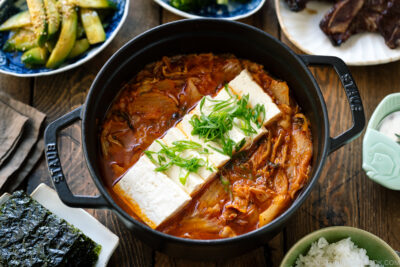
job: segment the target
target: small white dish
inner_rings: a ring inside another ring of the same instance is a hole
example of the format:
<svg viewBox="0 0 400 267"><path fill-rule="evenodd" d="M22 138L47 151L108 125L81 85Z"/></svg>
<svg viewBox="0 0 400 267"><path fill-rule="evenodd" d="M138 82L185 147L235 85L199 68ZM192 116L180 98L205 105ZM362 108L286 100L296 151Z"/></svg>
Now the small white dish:
<svg viewBox="0 0 400 267"><path fill-rule="evenodd" d="M276 10L279 22L283 32L292 43L307 54L316 55L326 55L340 57L347 65L373 65L386 63L396 61L400 59L400 47L391 50L385 43L383 37L376 33L361 33L352 36L340 46L333 46L329 39L322 31L319 26L320 21L333 4L325 2L313 1L307 3L307 7L303 10L299 12L293 12L287 6L284 0L275 0Z"/></svg>
<svg viewBox="0 0 400 267"><path fill-rule="evenodd" d="M42 183L32 192L31 197L37 201L51 212L73 225L98 244L102 245L98 260L95 266L98 267L105 267L119 243L119 238L113 233L83 209L77 208L71 208L62 203L55 191L46 185ZM0 205L6 201L7 201L10 196L7 192L0 197Z"/></svg>

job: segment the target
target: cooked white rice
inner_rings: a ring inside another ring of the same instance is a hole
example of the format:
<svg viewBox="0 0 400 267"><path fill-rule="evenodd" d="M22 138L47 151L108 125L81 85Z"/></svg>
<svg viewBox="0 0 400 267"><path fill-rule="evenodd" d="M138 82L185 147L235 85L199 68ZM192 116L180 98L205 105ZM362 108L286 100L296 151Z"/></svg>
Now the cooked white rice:
<svg viewBox="0 0 400 267"><path fill-rule="evenodd" d="M335 243L329 244L325 238L321 237L318 241L314 242L311 247L306 256L300 255L296 262L296 267L363 267L368 266L373 267L382 266L369 259L365 249L359 248L352 242L350 238L344 239L339 241Z"/></svg>

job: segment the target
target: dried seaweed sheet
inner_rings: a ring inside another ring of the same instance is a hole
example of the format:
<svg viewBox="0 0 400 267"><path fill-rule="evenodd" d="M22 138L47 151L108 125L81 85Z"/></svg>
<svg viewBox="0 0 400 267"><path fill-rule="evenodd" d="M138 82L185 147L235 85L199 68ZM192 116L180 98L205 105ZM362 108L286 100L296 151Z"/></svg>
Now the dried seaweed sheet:
<svg viewBox="0 0 400 267"><path fill-rule="evenodd" d="M85 235L79 230L49 211L22 191L16 191L0 208L0 266L92 266L96 263L101 247Z"/></svg>

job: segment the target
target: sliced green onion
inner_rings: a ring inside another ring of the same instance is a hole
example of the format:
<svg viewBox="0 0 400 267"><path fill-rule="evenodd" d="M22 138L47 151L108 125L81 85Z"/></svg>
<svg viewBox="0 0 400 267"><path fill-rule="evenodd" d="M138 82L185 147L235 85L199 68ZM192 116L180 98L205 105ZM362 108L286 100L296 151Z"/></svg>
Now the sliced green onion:
<svg viewBox="0 0 400 267"><path fill-rule="evenodd" d="M220 175L220 181L223 186L226 193L229 193L230 190L229 185L230 187L230 182L228 178L227 178L222 175Z"/></svg>
<svg viewBox="0 0 400 267"><path fill-rule="evenodd" d="M209 168L208 159L206 162L204 159L195 157L185 158L182 155L182 153L188 150L192 150L196 151L200 154L209 154L209 150L205 148L200 144L192 141L184 140L177 141L173 142L171 146L168 146L157 140L156 141L161 147L160 151L156 152L152 151L145 151L144 153L157 167L154 171L163 172L167 170L174 165L179 167L188 171L188 173L193 172L198 172L199 168L204 167ZM184 177L183 178L187 179L188 174Z"/></svg>
<svg viewBox="0 0 400 267"><path fill-rule="evenodd" d="M208 99L210 98L206 97L203 98L200 103L200 110L201 114L192 116L190 123L193 126L192 135L197 135L206 142L214 141L218 143L222 146L222 150L211 146L211 148L220 153L231 156L234 148L239 148L243 147L244 143L237 144L230 138L228 134L234 126L238 127L247 137L257 133L257 131L252 124L253 123L259 128L261 128L265 118L265 107L258 104L253 108L248 107L249 98L248 94L239 99L231 94L228 88L228 85L225 85L225 89L231 98L223 100ZM204 114L203 110L206 98L211 104L212 102L210 114L206 115ZM239 119L241 125L234 125L234 119Z"/></svg>

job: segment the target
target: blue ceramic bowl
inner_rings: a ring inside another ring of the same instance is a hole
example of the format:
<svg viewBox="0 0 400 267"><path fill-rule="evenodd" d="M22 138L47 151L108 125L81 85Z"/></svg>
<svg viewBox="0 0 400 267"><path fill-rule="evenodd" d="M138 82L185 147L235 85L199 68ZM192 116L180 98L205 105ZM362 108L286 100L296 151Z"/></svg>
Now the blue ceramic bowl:
<svg viewBox="0 0 400 267"><path fill-rule="evenodd" d="M22 52L13 52L9 53L1 50L4 44L9 39L10 32L0 32L0 73L3 73L20 77L35 77L56 74L72 69L90 60L106 47L113 39L123 24L127 16L129 8L129 0L113 0L117 5L117 9L111 18L107 21L108 25L105 29L106 35L106 41L102 43L93 46L85 53L76 59L72 59L67 61L57 69L49 69L44 67L31 69L26 67L21 61ZM0 0L0 23L4 22L5 20L19 11L16 7L10 4L15 0Z"/></svg>
<svg viewBox="0 0 400 267"><path fill-rule="evenodd" d="M244 18L250 16L256 12L262 7L266 0L252 0L247 3L243 4L239 3L229 3L227 6L223 5L211 5L201 9L191 12L186 12L173 7L170 4L170 0L153 0L157 3L166 9L173 13L186 18L201 18L199 17L208 18L218 18L232 20L236 20Z"/></svg>

